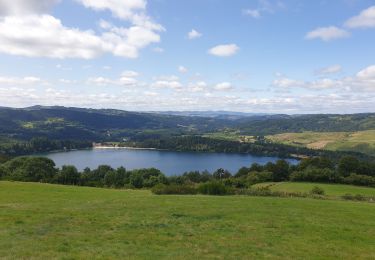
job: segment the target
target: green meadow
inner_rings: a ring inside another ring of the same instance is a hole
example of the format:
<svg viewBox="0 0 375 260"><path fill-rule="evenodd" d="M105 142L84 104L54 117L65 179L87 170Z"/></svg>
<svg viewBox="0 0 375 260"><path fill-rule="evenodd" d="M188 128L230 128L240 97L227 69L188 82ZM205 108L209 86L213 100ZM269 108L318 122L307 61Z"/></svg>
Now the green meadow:
<svg viewBox="0 0 375 260"><path fill-rule="evenodd" d="M375 259L375 203L333 200L321 200L305 198L286 198L235 196L159 196L145 190L121 190L79 187L32 183L0 182L0 256L5 259L83 259L157 259L259 259L263 258L282 259Z"/></svg>

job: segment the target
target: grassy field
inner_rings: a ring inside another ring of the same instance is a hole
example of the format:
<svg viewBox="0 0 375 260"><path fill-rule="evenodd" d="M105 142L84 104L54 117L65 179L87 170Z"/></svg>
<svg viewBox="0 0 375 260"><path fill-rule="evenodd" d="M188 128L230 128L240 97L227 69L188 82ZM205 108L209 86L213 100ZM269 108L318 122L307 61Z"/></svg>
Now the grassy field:
<svg viewBox="0 0 375 260"><path fill-rule="evenodd" d="M212 196L161 196L153 195L148 191L114 190L41 184L0 182L0 258L10 259L19 258L70 259L74 258L105 259L131 258L152 259L160 258L167 259L257 259L261 258L284 259L354 259L375 259L375 204L345 201L235 196L218 197Z"/></svg>
<svg viewBox="0 0 375 260"><path fill-rule="evenodd" d="M287 133L268 136L266 138L271 141L279 143L287 144L297 146L303 146L314 149L324 149L336 151L336 150L347 151L354 151L361 152L372 155L375 155L375 130L367 130L369 131L347 132L314 132L292 133Z"/></svg>
<svg viewBox="0 0 375 260"><path fill-rule="evenodd" d="M262 183L254 185L254 187L258 187L267 186L273 191L293 192L308 193L316 186L320 187L325 191L325 195L330 198L337 199L343 195L348 194L357 195L357 194L370 197L375 197L375 188L354 186L353 185L333 184L308 183L288 182L282 182L274 183L270 182L268 183Z"/></svg>

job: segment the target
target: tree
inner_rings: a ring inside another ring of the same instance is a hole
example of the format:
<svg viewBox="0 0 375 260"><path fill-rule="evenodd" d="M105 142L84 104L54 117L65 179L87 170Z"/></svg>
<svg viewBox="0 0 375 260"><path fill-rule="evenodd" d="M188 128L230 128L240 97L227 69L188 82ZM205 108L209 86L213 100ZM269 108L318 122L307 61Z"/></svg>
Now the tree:
<svg viewBox="0 0 375 260"><path fill-rule="evenodd" d="M271 163L267 163L265 167L267 172L268 171L269 171L273 173L273 180L276 181L283 181L288 179L289 175L289 163L284 160L278 160L275 164Z"/></svg>
<svg viewBox="0 0 375 260"><path fill-rule="evenodd" d="M80 181L80 174L75 166L68 166L64 165L60 171L57 176L57 182L61 184L70 185L78 185Z"/></svg>
<svg viewBox="0 0 375 260"><path fill-rule="evenodd" d="M359 160L355 157L351 156L345 156L341 158L338 164L338 170L339 174L345 177L349 176L352 173L356 173L359 168L360 164Z"/></svg>
<svg viewBox="0 0 375 260"><path fill-rule="evenodd" d="M137 172L133 172L130 177L130 184L134 186L136 188L142 188L143 186L144 180L141 174L142 173Z"/></svg>
<svg viewBox="0 0 375 260"><path fill-rule="evenodd" d="M13 180L31 182L51 182L57 173L57 169L55 167L55 163L51 160L47 158L43 157L19 157L7 162L5 165L9 170L9 178Z"/></svg>
<svg viewBox="0 0 375 260"><path fill-rule="evenodd" d="M241 167L237 172L235 175L235 177L239 177L246 176L250 171L250 169L246 167Z"/></svg>
<svg viewBox="0 0 375 260"><path fill-rule="evenodd" d="M229 171L222 169L224 168L220 168L218 169L213 173L213 177L216 179L223 179L231 177L231 175Z"/></svg>

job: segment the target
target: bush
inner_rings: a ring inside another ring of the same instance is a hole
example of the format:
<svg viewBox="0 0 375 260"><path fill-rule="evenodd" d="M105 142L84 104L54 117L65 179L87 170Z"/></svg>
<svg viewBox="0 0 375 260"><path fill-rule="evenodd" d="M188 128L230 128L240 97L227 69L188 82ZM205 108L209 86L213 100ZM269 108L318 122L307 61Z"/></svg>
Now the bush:
<svg viewBox="0 0 375 260"><path fill-rule="evenodd" d="M197 190L194 186L186 185L178 185L174 184L168 185L162 184L158 184L151 189L152 193L159 195L170 195L175 194L186 195L197 194Z"/></svg>
<svg viewBox="0 0 375 260"><path fill-rule="evenodd" d="M365 175L351 174L351 175L345 178L344 179L344 183L349 184L351 184L363 186L371 186L375 187L375 177L373 177Z"/></svg>
<svg viewBox="0 0 375 260"><path fill-rule="evenodd" d="M224 195L229 194L229 188L228 188L221 182L209 182L201 184L198 188L198 192L202 194L209 195Z"/></svg>
<svg viewBox="0 0 375 260"><path fill-rule="evenodd" d="M316 186L309 192L313 195L324 195L325 193L325 191L321 188L317 186Z"/></svg>
<svg viewBox="0 0 375 260"><path fill-rule="evenodd" d="M340 197L345 200L362 201L375 202L375 197L367 197L359 194L355 195L350 194L346 194Z"/></svg>
<svg viewBox="0 0 375 260"><path fill-rule="evenodd" d="M241 190L237 190L236 193L238 195L256 196L269 197L308 197L308 194L304 193L294 192L274 191L273 191L268 187L270 186L264 186L264 187L245 189Z"/></svg>
<svg viewBox="0 0 375 260"><path fill-rule="evenodd" d="M293 172L290 176L290 180L293 181L299 181L318 182L326 182L330 183L334 182L338 182L339 178L336 172L333 170L327 168L323 169L311 167L309 167L301 171L297 171Z"/></svg>
<svg viewBox="0 0 375 260"><path fill-rule="evenodd" d="M273 180L273 173L271 172L265 171L261 171L263 172L250 172L247 177L247 180L250 185L256 184L259 183L268 182Z"/></svg>

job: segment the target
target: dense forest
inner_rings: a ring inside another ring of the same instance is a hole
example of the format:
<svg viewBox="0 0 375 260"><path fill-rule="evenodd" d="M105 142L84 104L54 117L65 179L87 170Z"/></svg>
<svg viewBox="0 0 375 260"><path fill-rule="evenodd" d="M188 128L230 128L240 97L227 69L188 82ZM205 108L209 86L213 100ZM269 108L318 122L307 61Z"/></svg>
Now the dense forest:
<svg viewBox="0 0 375 260"><path fill-rule="evenodd" d="M93 142L119 142L127 145L141 147L149 147L172 150L185 151L234 152L285 157L298 156L327 156L331 158L337 158L344 154L354 155L364 159L372 159L369 157L358 153L334 152L322 151L265 142L263 136L268 134L288 132L313 131L347 131L375 129L375 114L331 115L260 115L241 113L230 113L226 116L219 112L185 113L143 113L104 109L92 109L57 107L46 107L36 106L22 109L6 108L0 108L0 154L6 154L15 156L43 152L89 148ZM244 143L237 141L226 141L201 137L206 133L229 131L234 130L241 134L256 136L256 143Z"/></svg>
<svg viewBox="0 0 375 260"><path fill-rule="evenodd" d="M235 141L215 139L199 136L179 136L181 137L159 138L134 138L133 141L120 143L120 146L129 146L145 148L151 147L164 150L185 151L213 152L236 153L246 153L263 156L272 156L284 158L297 157L324 156L331 158L332 160L336 160L345 155L351 155L361 159L370 161L374 159L373 157L365 154L354 152L334 151L320 150L274 143L268 142L261 137L259 137L254 143L247 143Z"/></svg>

